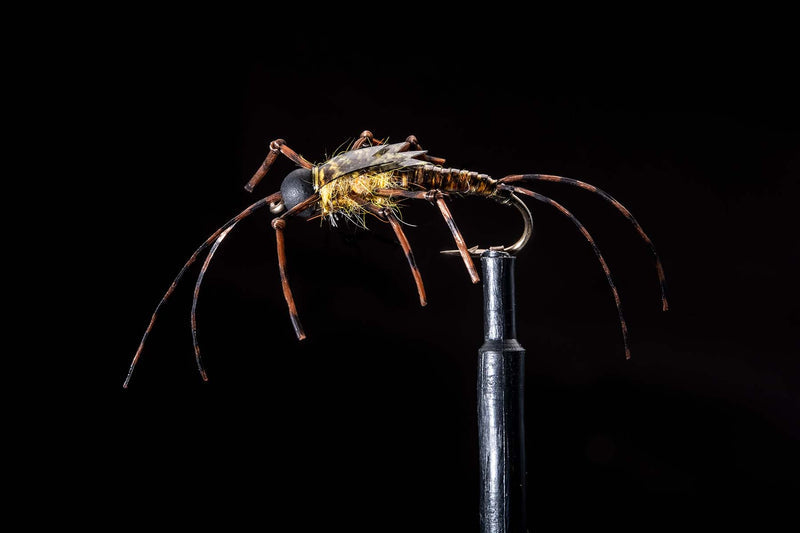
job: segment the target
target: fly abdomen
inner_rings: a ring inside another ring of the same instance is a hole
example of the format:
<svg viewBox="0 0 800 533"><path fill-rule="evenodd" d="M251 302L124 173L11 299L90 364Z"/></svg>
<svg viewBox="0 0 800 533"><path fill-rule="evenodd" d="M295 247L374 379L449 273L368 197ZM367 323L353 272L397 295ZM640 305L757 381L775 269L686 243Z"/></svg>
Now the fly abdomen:
<svg viewBox="0 0 800 533"><path fill-rule="evenodd" d="M454 168L444 168L440 166L427 164L417 166L403 177L403 187L411 189L418 187L427 190L437 189L443 192L460 193L466 195L475 195L487 197L494 195L497 188L497 181L485 174Z"/></svg>

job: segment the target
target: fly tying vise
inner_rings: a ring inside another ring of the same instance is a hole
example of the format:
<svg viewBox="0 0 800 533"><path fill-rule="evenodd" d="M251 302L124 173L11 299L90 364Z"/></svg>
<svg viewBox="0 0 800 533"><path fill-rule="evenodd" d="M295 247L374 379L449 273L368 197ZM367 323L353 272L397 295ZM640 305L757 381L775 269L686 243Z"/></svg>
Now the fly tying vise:
<svg viewBox="0 0 800 533"><path fill-rule="evenodd" d="M617 308L626 358L630 358L627 329L617 289L612 279L609 267L591 235L577 218L558 202L519 185L540 181L568 184L595 193L615 207L634 227L653 253L661 292L662 310L668 309L663 268L653 243L630 212L613 197L597 187L575 179L543 174L517 174L498 179L477 172L443 167L445 159L429 156L412 134L403 142L390 144L375 138L371 132L365 130L348 149L319 164L312 164L289 147L282 138L270 142L268 156L244 188L250 193L281 154L299 166L282 180L280 190L254 203L227 222L198 247L181 269L158 304L145 331L132 361L123 386L127 387L158 313L188 269L206 248L212 246L201 268L195 287L191 311L191 325L196 364L203 380L207 380L197 339L196 307L201 283L212 259L220 244L238 222L264 206L277 216L271 223L276 235L280 279L291 322L299 341L305 338L288 280L284 236L286 219L291 216L303 219L324 218L334 226L343 219L365 226L365 215L371 215L391 226L406 256L422 307L427 303L424 286L409 243L402 229L398 216L400 203L405 200L427 200L438 208L456 242L456 249L441 252L460 255L473 284L480 280L472 259L487 250L476 247L468 248L445 202L449 196L479 196L513 206L521 213L524 225L523 234L514 244L489 248L514 254L524 247L532 235L532 219L530 211L518 195L529 196L554 208L571 220L591 246L603 269Z"/></svg>

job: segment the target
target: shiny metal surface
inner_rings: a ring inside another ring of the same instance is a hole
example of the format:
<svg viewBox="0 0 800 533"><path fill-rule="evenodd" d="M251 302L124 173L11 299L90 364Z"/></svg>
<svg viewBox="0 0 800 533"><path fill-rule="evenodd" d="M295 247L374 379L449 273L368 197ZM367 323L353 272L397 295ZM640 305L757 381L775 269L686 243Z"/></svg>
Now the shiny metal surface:
<svg viewBox="0 0 800 533"><path fill-rule="evenodd" d="M513 244L506 246L492 246L487 249L481 248L476 245L468 249L471 256L480 256L488 251L502 251L515 254L521 250L527 243L533 234L533 225L532 216L529 207L513 193L502 203L515 206L523 218L523 232L519 239ZM460 253L456 248L449 250L443 250L439 253L450 255L456 255Z"/></svg>
<svg viewBox="0 0 800 533"><path fill-rule="evenodd" d="M480 479L480 533L526 533L526 486L524 408L525 351L516 339L516 325L514 279L514 257L504 251L487 251L481 255L484 289L484 342L479 351L478 392L478 412Z"/></svg>

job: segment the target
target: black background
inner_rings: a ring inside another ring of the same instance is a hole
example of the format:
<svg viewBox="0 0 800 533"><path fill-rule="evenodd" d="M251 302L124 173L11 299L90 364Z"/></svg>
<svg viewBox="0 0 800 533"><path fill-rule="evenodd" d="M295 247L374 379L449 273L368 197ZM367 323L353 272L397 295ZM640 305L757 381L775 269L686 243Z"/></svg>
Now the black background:
<svg viewBox="0 0 800 533"><path fill-rule="evenodd" d="M110 73L98 92L108 149L107 219L116 236L98 244L117 283L100 289L107 388L114 414L102 418L102 490L110 512L123 523L223 524L226 530L255 529L298 531L478 531L478 489L476 414L477 351L482 342L482 285L471 285L460 260L441 255L453 242L436 208L419 201L404 208L407 232L427 289L429 306L421 308L404 258L389 227L373 220L367 232L290 219L286 232L290 279L308 340L297 342L289 321L278 278L275 238L266 209L241 222L220 248L205 278L198 304L199 337L210 380L203 384L194 366L189 318L196 263L160 315L128 390L120 386L155 305L191 252L229 218L276 189L293 164L281 158L251 196L242 187L266 155L268 142L278 138L315 163L366 129L395 143L414 133L430 154L447 158L447 165L500 176L538 171L580 179L604 189L629 208L655 243L665 268L670 311L661 313L653 258L630 224L599 197L566 185L542 184L532 187L569 207L596 238L617 282L630 332L632 359L625 361L613 299L593 252L567 218L532 199L536 236L517 257L518 338L528 352L526 417L530 531L570 531L589 526L625 531L674 527L691 530L775 523L798 493L797 241L793 208L798 194L798 109L781 32L757 39L734 30L718 33L687 25L656 31L648 26L583 29L536 24L439 25L417 13L413 31L308 29L296 13L243 23L234 36L190 19L144 23L115 40L109 57L95 66ZM453 199L450 208L469 245L506 244L520 235L516 212L482 199Z"/></svg>

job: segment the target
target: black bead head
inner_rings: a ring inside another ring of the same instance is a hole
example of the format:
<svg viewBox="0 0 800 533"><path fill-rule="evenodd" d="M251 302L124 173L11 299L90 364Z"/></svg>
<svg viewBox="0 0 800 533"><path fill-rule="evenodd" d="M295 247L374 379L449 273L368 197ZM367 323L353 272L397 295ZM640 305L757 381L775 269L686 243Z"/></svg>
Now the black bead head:
<svg viewBox="0 0 800 533"><path fill-rule="evenodd" d="M281 185L280 190L285 207L288 210L299 204L315 193L312 181L312 173L310 169L302 168L298 168L288 174L284 179ZM314 212L313 206L294 214L303 218L309 218Z"/></svg>

